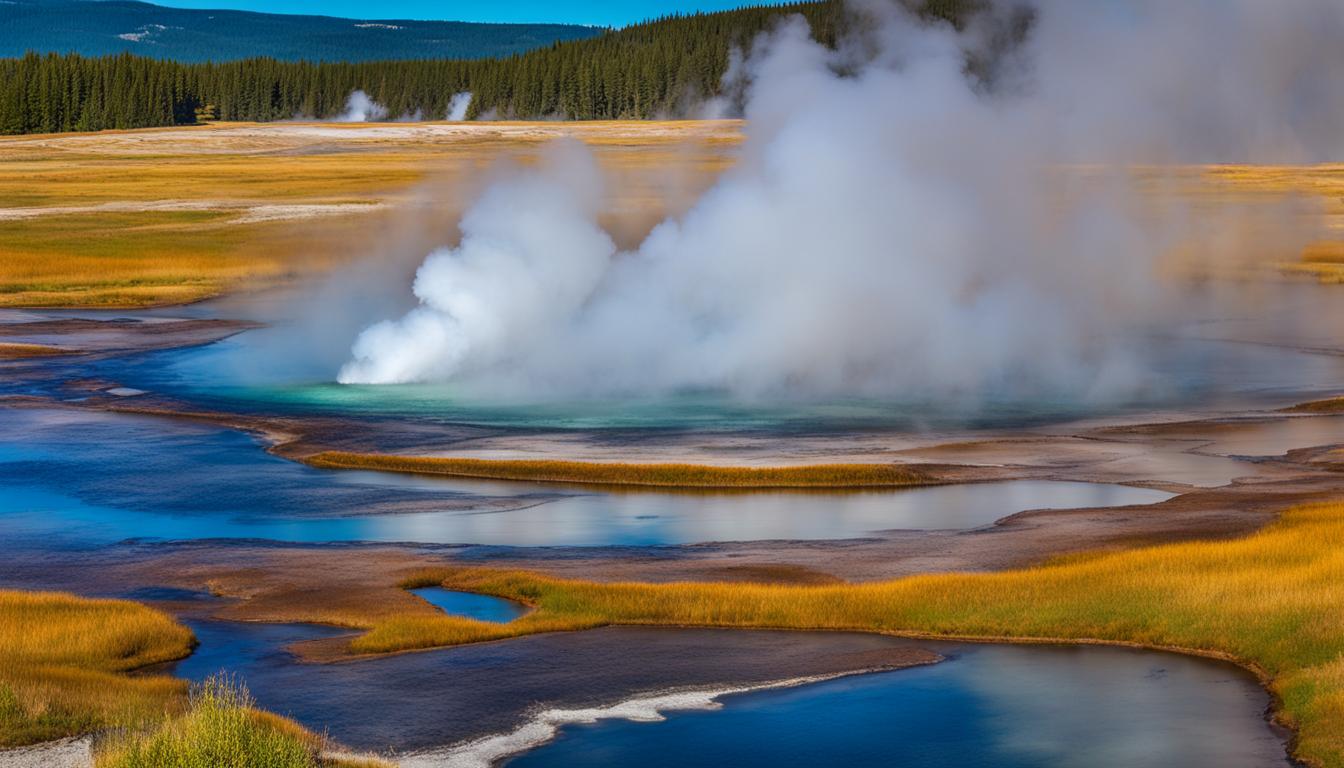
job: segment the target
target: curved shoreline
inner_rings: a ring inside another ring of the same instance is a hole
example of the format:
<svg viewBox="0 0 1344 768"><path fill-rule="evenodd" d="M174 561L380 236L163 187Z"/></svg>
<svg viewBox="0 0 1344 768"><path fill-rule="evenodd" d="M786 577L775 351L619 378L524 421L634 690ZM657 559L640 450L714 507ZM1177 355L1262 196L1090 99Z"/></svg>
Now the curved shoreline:
<svg viewBox="0 0 1344 768"><path fill-rule="evenodd" d="M637 722L657 722L665 720L665 712L717 710L722 707L721 697L759 691L785 689L850 677L940 663L945 659L935 656L928 660L827 674L791 678L737 686L677 689L639 693L608 705L580 708L550 708L536 711L532 718L510 731L469 740L437 749L422 750L410 753L399 761L400 768L491 768L503 760L538 748L553 741L565 726L615 719Z"/></svg>

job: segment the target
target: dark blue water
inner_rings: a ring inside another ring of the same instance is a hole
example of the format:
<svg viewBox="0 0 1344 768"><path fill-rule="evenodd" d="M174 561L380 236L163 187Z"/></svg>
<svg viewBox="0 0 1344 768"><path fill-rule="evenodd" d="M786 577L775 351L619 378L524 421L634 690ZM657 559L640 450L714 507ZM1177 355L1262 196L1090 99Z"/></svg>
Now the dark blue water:
<svg viewBox="0 0 1344 768"><path fill-rule="evenodd" d="M980 527L1025 509L1087 507L1154 503L1170 497L1169 493L1125 486L1068 482L1020 481L854 493L785 493L713 494L605 493L518 483L463 481L381 473L315 469L266 454L252 438L231 430L159 419L93 412L8 409L0 412L0 508L9 540L44 541L43 546L104 544L129 539L255 538L291 542L373 541L518 546L644 546L713 541L856 538L887 529L955 529Z"/></svg>
<svg viewBox="0 0 1344 768"><path fill-rule="evenodd" d="M440 587L426 587L409 590L414 594L448 614L487 622L506 623L529 613L529 608L522 604L506 599L473 593L450 590Z"/></svg>
<svg viewBox="0 0 1344 768"><path fill-rule="evenodd" d="M546 635L340 664L300 665L286 649L289 643L335 636L347 631L327 627L191 621L201 645L191 657L176 664L175 673L196 681L220 671L234 672L248 684L260 704L358 749L441 750L427 765L444 765L450 756L462 762L471 749L444 747L511 732L547 713L608 711L619 702L677 690L725 691L788 677L866 666L862 659L882 648L928 648L948 658L940 664L721 697L721 710L663 710L665 722L631 722L615 718L562 726L557 739L509 762L514 768L576 766L734 766L784 768L825 765L966 768L1258 768L1287 765L1283 737L1264 717L1269 697L1249 674L1229 664L1157 652L1089 646L1014 646L935 643L844 633L618 628Z"/></svg>
<svg viewBox="0 0 1344 768"><path fill-rule="evenodd" d="M172 665L174 675L197 682L221 672L239 675L243 682L257 689L254 693L268 695L271 684L265 675L252 675L248 673L261 669L291 668L297 672L308 671L319 675L326 667L318 665L299 666L287 646L293 643L350 634L351 630L308 624L282 624L203 621L187 621L199 643L190 656ZM320 707L320 700L307 698L302 692L296 692L298 700Z"/></svg>
<svg viewBox="0 0 1344 768"><path fill-rule="evenodd" d="M721 711L668 712L664 723L644 723L613 719L565 726L556 740L506 763L512 768L560 768L595 766L782 768L829 765L857 768L900 766L939 766L943 768L1137 768L1141 766L1195 768L1258 768L1288 765L1282 742L1262 716L1265 696L1245 674L1226 666L1155 653L1095 648L959 647L951 661L935 666L846 678L792 688L724 696Z"/></svg>

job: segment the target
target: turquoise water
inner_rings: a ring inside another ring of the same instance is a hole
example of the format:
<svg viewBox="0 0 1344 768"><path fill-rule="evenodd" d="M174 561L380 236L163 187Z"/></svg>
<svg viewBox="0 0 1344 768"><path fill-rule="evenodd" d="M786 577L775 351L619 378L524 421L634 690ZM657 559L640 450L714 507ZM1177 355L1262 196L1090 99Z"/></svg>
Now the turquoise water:
<svg viewBox="0 0 1344 768"><path fill-rule="evenodd" d="M427 587L409 590L414 594L448 614L492 623L507 623L529 613L528 606L506 599L473 593L450 590L439 587Z"/></svg>
<svg viewBox="0 0 1344 768"><path fill-rule="evenodd" d="M97 375L131 386L228 409L290 413L333 414L410 418L427 422L507 428L583 429L651 429L796 432L845 430L1013 427L1160 407L1226 401L1245 402L1270 397L1331 391L1344 376L1344 359L1283 348L1193 339L1155 339L1143 350L1149 364L1145 372L1121 393L1102 396L1073 393L1019 393L1010 387L970 396L939 392L936 398L864 397L740 397L721 392L677 392L638 397L590 398L496 392L458 384L415 384L372 386L338 385L333 380L341 359L314 363L290 342L274 341L283 329L263 329L242 334L211 345L111 360L98 364Z"/></svg>

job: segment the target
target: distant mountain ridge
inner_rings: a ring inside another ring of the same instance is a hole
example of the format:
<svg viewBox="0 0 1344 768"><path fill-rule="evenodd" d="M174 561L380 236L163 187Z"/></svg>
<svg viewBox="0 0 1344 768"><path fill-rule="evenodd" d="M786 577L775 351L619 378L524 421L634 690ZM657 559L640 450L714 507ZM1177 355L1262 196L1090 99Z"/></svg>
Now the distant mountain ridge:
<svg viewBox="0 0 1344 768"><path fill-rule="evenodd" d="M168 8L134 0L0 0L0 57L17 57L28 51L68 53L97 56L127 52L148 57L186 62L227 61L261 56L290 61L361 61L423 59L472 59L502 57L551 45L555 42L584 39L603 33L601 28L559 24L493 24L445 21L371 20L234 11Z"/></svg>

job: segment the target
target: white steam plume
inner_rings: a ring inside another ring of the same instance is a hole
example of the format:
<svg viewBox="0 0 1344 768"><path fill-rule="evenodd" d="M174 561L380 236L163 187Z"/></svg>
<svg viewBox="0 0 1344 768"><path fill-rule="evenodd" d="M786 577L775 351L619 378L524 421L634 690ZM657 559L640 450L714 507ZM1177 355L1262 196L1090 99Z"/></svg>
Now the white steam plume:
<svg viewBox="0 0 1344 768"><path fill-rule="evenodd" d="M553 148L541 173L514 172L493 185L461 221L462 241L458 248L434 251L419 269L412 289L422 304L399 320L379 323L361 333L354 346L354 359L340 371L341 382L387 382L447 378L463 370L488 370L510 356L528 357L535 345L550 343L549 330L565 326L580 310L617 251L612 240L594 223L601 194L598 173L591 159L578 144L565 142Z"/></svg>
<svg viewBox="0 0 1344 768"><path fill-rule="evenodd" d="M1005 53L1002 43L1018 8L983 14L964 31L918 22L891 1L850 4L870 17L862 34L831 51L810 40L805 23L794 19L760 41L743 64L748 138L740 162L685 215L661 223L635 252L617 253L596 224L595 172L572 146L537 174L510 177L485 194L464 220L462 246L430 255L414 282L421 306L399 321L380 323L360 335L339 380L350 384L452 380L543 393L643 393L705 387L744 393L874 394L947 399L1000 395L1120 397L1145 384L1144 340L1179 308L1153 275L1154 259L1173 244L1184 225L1177 211L1146 208L1119 163L1337 159L1344 144L1344 96L1332 74L1344 70L1344 10L1331 0L1086 3L1056 0L1038 5L1027 41ZM997 51L990 81L967 76L967 51Z"/></svg>
<svg viewBox="0 0 1344 768"><path fill-rule="evenodd" d="M374 101L362 90L355 90L348 97L344 112L335 119L336 122L372 122L385 119L388 113L386 108Z"/></svg>
<svg viewBox="0 0 1344 768"><path fill-rule="evenodd" d="M471 92L460 92L453 95L449 102L447 117L447 121L462 121L466 119L468 111L473 95Z"/></svg>

